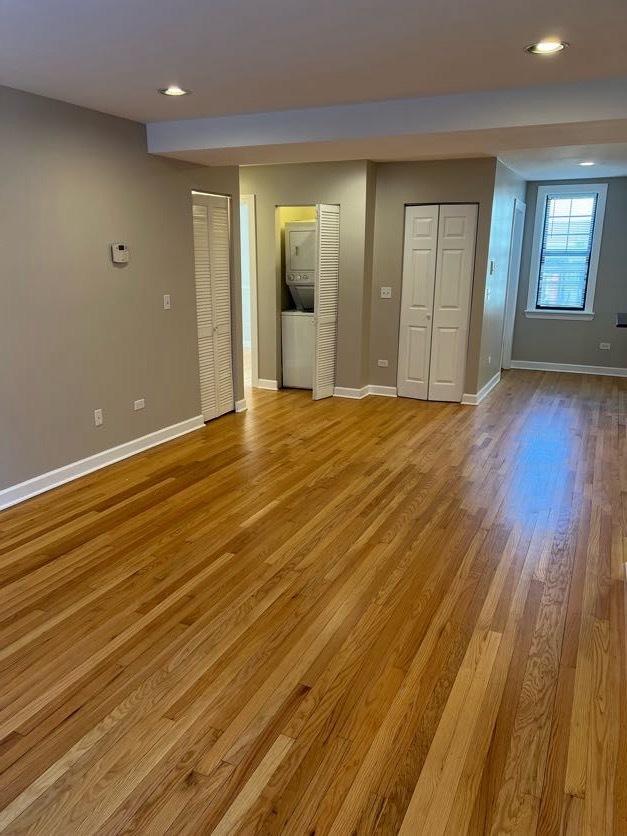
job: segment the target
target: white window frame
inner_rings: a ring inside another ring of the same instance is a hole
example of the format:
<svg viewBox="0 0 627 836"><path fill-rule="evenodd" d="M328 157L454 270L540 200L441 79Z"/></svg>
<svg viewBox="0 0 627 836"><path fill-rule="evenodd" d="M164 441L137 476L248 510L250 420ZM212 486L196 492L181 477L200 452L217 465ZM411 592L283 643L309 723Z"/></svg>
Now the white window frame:
<svg viewBox="0 0 627 836"><path fill-rule="evenodd" d="M575 320L592 320L594 316L594 303L598 265L602 237L607 191L607 183L583 183L581 184L555 185L538 186L537 195L527 304L526 317ZM594 195L597 199L595 220L589 266L585 303L585 307L582 311L572 310L536 308L539 278L541 253L547 199L548 195L569 196L574 194L581 195Z"/></svg>

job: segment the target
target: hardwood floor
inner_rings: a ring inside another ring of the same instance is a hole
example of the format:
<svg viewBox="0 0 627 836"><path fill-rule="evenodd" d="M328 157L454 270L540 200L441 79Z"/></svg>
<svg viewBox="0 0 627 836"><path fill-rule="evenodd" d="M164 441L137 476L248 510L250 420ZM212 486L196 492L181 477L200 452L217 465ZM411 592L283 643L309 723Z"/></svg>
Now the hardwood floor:
<svg viewBox="0 0 627 836"><path fill-rule="evenodd" d="M591 834L627 834L627 747L625 535L627 380L511 371L483 404L471 407L379 398L312 402L305 392L256 392L250 412L225 417L186 437L111 467L0 514L0 672L0 831L14 834L218 833Z"/></svg>

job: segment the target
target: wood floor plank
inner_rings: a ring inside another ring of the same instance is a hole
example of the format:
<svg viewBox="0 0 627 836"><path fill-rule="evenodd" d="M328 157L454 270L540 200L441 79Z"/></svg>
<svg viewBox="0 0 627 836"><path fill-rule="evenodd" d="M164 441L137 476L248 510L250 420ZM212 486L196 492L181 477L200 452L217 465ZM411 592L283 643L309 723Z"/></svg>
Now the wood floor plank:
<svg viewBox="0 0 627 836"><path fill-rule="evenodd" d="M0 513L0 833L44 836L225 833L302 834L571 834L601 836L627 833L627 380L512 370L479 407L382 398L312 401L304 391L249 392L249 412L225 416L202 429Z"/></svg>

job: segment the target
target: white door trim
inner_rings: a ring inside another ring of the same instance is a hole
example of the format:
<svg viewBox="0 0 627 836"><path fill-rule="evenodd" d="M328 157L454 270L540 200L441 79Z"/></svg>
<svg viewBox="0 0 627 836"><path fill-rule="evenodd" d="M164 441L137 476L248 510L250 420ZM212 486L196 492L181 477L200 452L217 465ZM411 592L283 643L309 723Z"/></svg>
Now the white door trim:
<svg viewBox="0 0 627 836"><path fill-rule="evenodd" d="M256 241L257 237L256 218L256 197L253 193L245 195L240 195L240 203L246 207L248 218L249 244L250 303L251 317L251 363L252 367L251 382L253 387L259 388L258 359L258 332L257 269L257 254Z"/></svg>
<svg viewBox="0 0 627 836"><path fill-rule="evenodd" d="M512 219L506 295L503 331L503 337L501 367L507 369L511 368L513 338L518 292L526 210L526 203L515 197ZM522 227L519 244L515 240L516 223L522 223Z"/></svg>

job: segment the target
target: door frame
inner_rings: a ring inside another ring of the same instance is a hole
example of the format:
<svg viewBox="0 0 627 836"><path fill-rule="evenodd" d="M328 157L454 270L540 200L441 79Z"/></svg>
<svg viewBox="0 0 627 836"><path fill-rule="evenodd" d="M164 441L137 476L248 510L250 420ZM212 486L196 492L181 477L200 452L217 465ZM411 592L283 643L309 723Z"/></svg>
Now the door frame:
<svg viewBox="0 0 627 836"><path fill-rule="evenodd" d="M245 206L248 217L249 247L250 302L251 332L251 384L253 388L259 388L258 349L258 305L257 254L256 198L255 194L242 194L240 198L240 207ZM240 241L240 257L241 255L241 239Z"/></svg>
<svg viewBox="0 0 627 836"><path fill-rule="evenodd" d="M510 369L512 360L513 334L514 330L521 262L526 216L526 203L518 198L514 198L514 203L510 236L510 247L508 263L508 270L505 305L504 311L501 368ZM514 233L517 220L517 214L523 224L520 239L520 246L518 250L514 251Z"/></svg>

